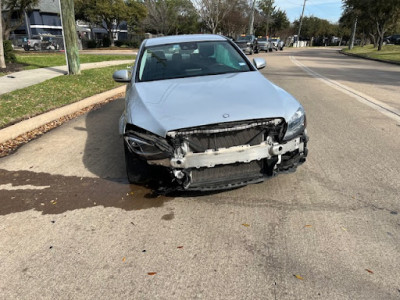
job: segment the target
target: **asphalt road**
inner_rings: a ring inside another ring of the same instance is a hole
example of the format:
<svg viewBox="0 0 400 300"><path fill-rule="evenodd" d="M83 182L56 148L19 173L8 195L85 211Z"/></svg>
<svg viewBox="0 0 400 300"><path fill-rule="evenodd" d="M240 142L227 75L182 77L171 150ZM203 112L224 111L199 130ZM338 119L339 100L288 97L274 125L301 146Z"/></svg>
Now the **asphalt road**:
<svg viewBox="0 0 400 300"><path fill-rule="evenodd" d="M263 183L225 192L197 195L157 196L146 188L127 184L124 172L122 141L117 135L117 122L124 105L122 99L65 124L21 148L13 155L0 159L0 298L5 299L315 299L400 299L400 118L395 114L400 105L399 93L400 67L342 56L332 49L286 49L282 52L254 55L266 57L268 65L263 74L298 98L306 109L310 139L308 161L293 174L281 175Z"/></svg>

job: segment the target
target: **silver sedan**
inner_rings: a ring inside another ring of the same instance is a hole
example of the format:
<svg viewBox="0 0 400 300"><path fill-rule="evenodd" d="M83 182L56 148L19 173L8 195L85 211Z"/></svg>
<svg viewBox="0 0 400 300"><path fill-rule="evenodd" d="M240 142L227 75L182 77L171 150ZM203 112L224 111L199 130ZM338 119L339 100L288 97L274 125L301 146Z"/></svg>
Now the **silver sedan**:
<svg viewBox="0 0 400 300"><path fill-rule="evenodd" d="M174 189L189 190L214 190L232 188L262 181L281 172L293 171L306 160L307 152L306 116L302 105L291 95L266 79L258 70L266 66L265 59L255 57L252 63L234 43L225 37L214 35L180 35L143 40L133 70L121 70L114 73L114 80L127 83L125 110L120 119L120 132L124 138L125 155L128 180L133 183L140 183L155 175L154 169L164 170L168 177L169 183Z"/></svg>

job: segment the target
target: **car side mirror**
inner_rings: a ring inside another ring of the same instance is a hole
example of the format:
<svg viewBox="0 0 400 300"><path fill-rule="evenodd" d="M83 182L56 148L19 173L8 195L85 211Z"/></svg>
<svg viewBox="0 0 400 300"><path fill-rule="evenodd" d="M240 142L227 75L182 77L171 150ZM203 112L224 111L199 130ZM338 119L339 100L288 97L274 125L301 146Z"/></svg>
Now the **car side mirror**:
<svg viewBox="0 0 400 300"><path fill-rule="evenodd" d="M254 66L259 70L264 68L266 67L266 63L265 59L257 57L258 58L254 58L253 61Z"/></svg>
<svg viewBox="0 0 400 300"><path fill-rule="evenodd" d="M119 82L124 82L126 83L130 81L129 71L127 70L119 70L115 72L114 71L113 77L114 81Z"/></svg>

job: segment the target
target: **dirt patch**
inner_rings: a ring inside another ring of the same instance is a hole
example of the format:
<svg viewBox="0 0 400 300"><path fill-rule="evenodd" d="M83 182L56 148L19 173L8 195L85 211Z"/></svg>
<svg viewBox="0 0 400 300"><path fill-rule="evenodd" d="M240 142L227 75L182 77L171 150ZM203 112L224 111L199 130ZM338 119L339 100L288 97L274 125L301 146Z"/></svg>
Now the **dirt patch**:
<svg viewBox="0 0 400 300"><path fill-rule="evenodd" d="M7 63L6 65L6 69L0 69L0 72L5 73L6 73L5 77L8 74L16 72L23 71L25 66L24 64L16 63Z"/></svg>

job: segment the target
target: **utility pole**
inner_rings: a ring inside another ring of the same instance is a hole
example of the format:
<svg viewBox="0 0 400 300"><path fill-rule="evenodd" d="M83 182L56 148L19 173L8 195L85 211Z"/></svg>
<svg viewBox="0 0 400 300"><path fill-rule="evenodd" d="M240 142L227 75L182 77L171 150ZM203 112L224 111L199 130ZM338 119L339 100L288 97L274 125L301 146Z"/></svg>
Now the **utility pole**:
<svg viewBox="0 0 400 300"><path fill-rule="evenodd" d="M354 22L353 24L351 37L349 45L349 50L353 49L354 45L356 31L358 18L356 17Z"/></svg>
<svg viewBox="0 0 400 300"><path fill-rule="evenodd" d="M68 75L76 75L80 74L80 67L78 46L77 39L76 26L74 8L74 0L60 0L61 18L63 30L64 41L68 71Z"/></svg>
<svg viewBox="0 0 400 300"><path fill-rule="evenodd" d="M3 37L2 19L2 0L0 0L0 69L5 69L6 67L4 55Z"/></svg>
<svg viewBox="0 0 400 300"><path fill-rule="evenodd" d="M248 34L251 35L253 34L254 30L254 16L256 0L252 0L251 15L250 13L249 25Z"/></svg>
<svg viewBox="0 0 400 300"><path fill-rule="evenodd" d="M300 19L300 21L298 33L298 47L299 45L300 39L300 35L301 31L302 23L304 15L304 13L306 2L308 0L304 0L304 2L302 12Z"/></svg>

